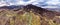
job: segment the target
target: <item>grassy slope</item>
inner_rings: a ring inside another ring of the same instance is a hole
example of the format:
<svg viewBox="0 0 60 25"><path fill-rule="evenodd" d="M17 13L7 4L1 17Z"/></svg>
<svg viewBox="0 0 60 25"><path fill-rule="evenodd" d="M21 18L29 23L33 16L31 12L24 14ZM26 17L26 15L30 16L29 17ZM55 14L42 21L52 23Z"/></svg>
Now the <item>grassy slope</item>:
<svg viewBox="0 0 60 25"><path fill-rule="evenodd" d="M40 25L40 17L39 16L34 14L35 13L29 12L28 12L20 10L18 11L8 10L2 9L4 10L0 10L0 25L6 25L4 24L9 25Z"/></svg>
<svg viewBox="0 0 60 25"><path fill-rule="evenodd" d="M12 10L4 9L0 9L0 25L60 25L60 14L56 12L51 11L43 10L40 9L40 10L34 7L32 7L32 9L31 7L29 11L29 8L24 8L23 10L23 8L19 10Z"/></svg>

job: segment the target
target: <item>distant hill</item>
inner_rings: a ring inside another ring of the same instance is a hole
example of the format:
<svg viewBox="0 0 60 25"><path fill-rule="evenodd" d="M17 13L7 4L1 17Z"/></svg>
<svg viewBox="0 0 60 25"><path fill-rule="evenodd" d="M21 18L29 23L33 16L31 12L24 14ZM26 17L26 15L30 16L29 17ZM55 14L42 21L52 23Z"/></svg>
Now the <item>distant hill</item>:
<svg viewBox="0 0 60 25"><path fill-rule="evenodd" d="M29 5L26 5L27 6L19 5L19 6L12 5L12 6L3 6L3 7L0 7L0 9L3 9L3 10L0 10L0 17L3 19L5 18L6 21L6 18L10 19L8 17L10 17L11 18L12 17L13 20L10 20L9 22L6 23L9 23L10 21L11 25L13 25L14 24L15 25L15 23L16 23L16 25L19 24L22 25L22 24L25 25L27 21L30 23L29 25L33 23L33 25L35 25L35 24L37 25L38 24L40 25L41 24L41 25L58 25L59 24L60 25L60 12L52 11L51 10L48 10L44 8L38 7L34 5L29 4ZM13 24L12 21L18 21L13 23ZM31 20L30 18L32 18L32 21ZM5 17L7 15L7 17ZM22 20L22 22L20 20ZM2 21L3 22L4 20ZM17 23L17 22L19 22ZM33 22L31 23L31 22ZM36 23L36 22L38 22ZM5 10L4 10L5 9ZM1 21L0 21L1 22ZM29 22L30 21L30 22ZM40 21L40 22L39 21ZM39 22L39 23L38 23ZM3 23L2 23L3 24ZM9 24L8 25L9 25ZM28 24L27 25L28 25Z"/></svg>
<svg viewBox="0 0 60 25"><path fill-rule="evenodd" d="M55 9L44 9L45 8L37 7L37 6L30 4L25 6L24 5L19 5L19 6L12 5L12 6L3 6L3 7L0 7L0 9L9 9L10 10L18 11L18 10L23 9L25 11L29 12L32 11L36 13L43 14L43 13L51 12L52 13L53 12L53 13L60 13L60 12L56 12L56 11L51 11ZM56 10L56 9L55 10Z"/></svg>

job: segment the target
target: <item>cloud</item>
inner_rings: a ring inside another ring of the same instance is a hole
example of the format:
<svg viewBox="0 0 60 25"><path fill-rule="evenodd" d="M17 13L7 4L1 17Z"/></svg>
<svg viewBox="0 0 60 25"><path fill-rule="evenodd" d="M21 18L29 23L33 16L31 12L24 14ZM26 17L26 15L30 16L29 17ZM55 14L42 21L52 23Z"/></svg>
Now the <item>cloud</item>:
<svg viewBox="0 0 60 25"><path fill-rule="evenodd" d="M48 7L48 6L52 8L51 6L58 6L56 7L60 6L60 1L58 0L0 0L0 6L5 6L16 5L26 5L31 4L41 7Z"/></svg>
<svg viewBox="0 0 60 25"><path fill-rule="evenodd" d="M56 5L60 3L59 0L52 0L45 2L49 5Z"/></svg>
<svg viewBox="0 0 60 25"><path fill-rule="evenodd" d="M17 3L21 4L19 5L23 5L34 4L32 3L36 4L37 0L30 0L26 2L25 2L22 0ZM19 2L20 2L21 3L19 3Z"/></svg>

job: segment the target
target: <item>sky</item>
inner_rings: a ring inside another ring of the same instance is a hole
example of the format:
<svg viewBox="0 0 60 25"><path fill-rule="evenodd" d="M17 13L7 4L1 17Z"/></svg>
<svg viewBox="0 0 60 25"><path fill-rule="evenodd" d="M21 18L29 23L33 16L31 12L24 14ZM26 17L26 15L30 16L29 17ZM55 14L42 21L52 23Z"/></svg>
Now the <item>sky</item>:
<svg viewBox="0 0 60 25"><path fill-rule="evenodd" d="M0 6L5 6L16 5L26 5L30 4L35 5L39 7L48 8L60 8L60 0L0 0Z"/></svg>

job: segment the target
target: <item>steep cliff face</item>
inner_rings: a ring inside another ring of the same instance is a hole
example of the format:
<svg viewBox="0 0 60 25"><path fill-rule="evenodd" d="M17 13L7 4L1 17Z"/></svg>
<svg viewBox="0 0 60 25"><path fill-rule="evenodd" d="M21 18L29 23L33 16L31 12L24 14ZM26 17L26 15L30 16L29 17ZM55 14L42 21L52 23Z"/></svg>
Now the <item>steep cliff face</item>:
<svg viewBox="0 0 60 25"><path fill-rule="evenodd" d="M31 5L23 6L8 6L0 7L0 25L60 25L60 12L53 11L47 10L43 8L35 6L30 4Z"/></svg>

